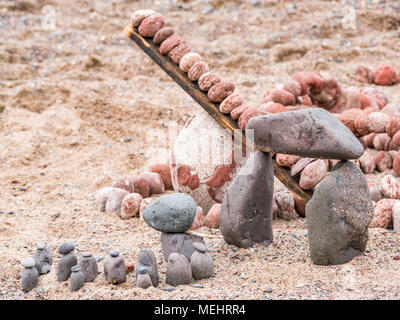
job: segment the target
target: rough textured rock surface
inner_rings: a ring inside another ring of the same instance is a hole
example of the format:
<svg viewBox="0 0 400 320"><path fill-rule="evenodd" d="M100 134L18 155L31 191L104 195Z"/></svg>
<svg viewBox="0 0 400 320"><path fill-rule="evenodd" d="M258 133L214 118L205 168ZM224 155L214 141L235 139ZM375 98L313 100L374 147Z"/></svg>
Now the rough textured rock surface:
<svg viewBox="0 0 400 320"><path fill-rule="evenodd" d="M312 199L306 204L306 212L308 228L308 236L312 261L316 264L321 265L343 264L351 260L365 250L368 239L368 228L373 216L373 209L372 202L366 180L360 169L356 165L349 161L341 161L332 170L317 186L314 192Z"/></svg>
<svg viewBox="0 0 400 320"><path fill-rule="evenodd" d="M83 256L79 262L79 267L80 265L81 270L85 277L84 281L87 282L91 282L95 280L98 274L98 267L96 259L90 254L84 252Z"/></svg>
<svg viewBox="0 0 400 320"><path fill-rule="evenodd" d="M71 268L76 265L78 264L77 258L72 252L66 254L61 257L58 264L57 273L58 281L61 282L68 280L71 274Z"/></svg>
<svg viewBox="0 0 400 320"><path fill-rule="evenodd" d="M247 248L252 246L256 243L261 243L267 247L272 241L273 236L272 229L272 214L273 192L274 176L271 155L260 151L255 151L249 158L238 174L232 182L226 194L221 208L220 219L220 230L225 240L229 244L233 244L239 247Z"/></svg>
<svg viewBox="0 0 400 320"><path fill-rule="evenodd" d="M175 286L179 285L190 284L192 277L192 273L189 261L184 255L177 253L173 253L169 256L167 265L166 276L166 283Z"/></svg>
<svg viewBox="0 0 400 320"><path fill-rule="evenodd" d="M174 252L180 253L184 255L189 261L192 255L195 250L192 243L199 242L205 243L201 237L184 233L161 233L161 242L164 260L167 261L170 254Z"/></svg>
<svg viewBox="0 0 400 320"><path fill-rule="evenodd" d="M255 144L259 146L265 151L292 154L307 157L312 157L338 159L355 159L361 156L364 150L362 145L349 129L329 112L319 108L312 108L261 116L250 119L245 130L253 129Z"/></svg>
<svg viewBox="0 0 400 320"><path fill-rule="evenodd" d="M392 227L393 223L392 214L392 209L394 205L398 200L394 199L382 199L375 204L374 209L374 213L373 218L369 226L371 228L383 228L387 229Z"/></svg>
<svg viewBox="0 0 400 320"><path fill-rule="evenodd" d="M187 230L192 226L196 211L196 204L194 200L190 195L182 193L174 193L157 198L146 207L143 212L143 217L147 224L158 231L165 232L183 232Z"/></svg>
<svg viewBox="0 0 400 320"><path fill-rule="evenodd" d="M28 268L24 268L22 272L21 279L22 290L25 292L28 292L33 289L38 285L38 272L36 268L32 267Z"/></svg>
<svg viewBox="0 0 400 320"><path fill-rule="evenodd" d="M110 284L118 284L126 281L126 266L123 258L121 255L113 256L112 257L111 254L105 258L103 266L105 279Z"/></svg>
<svg viewBox="0 0 400 320"><path fill-rule="evenodd" d="M145 249L140 250L138 257L138 264L136 270L136 276L137 276L140 269L144 267L146 268L150 277L153 287L157 287L159 283L159 277L158 266L156 257L154 253L151 249L147 248Z"/></svg>
<svg viewBox="0 0 400 320"><path fill-rule="evenodd" d="M39 274L45 274L49 272L50 272L51 266L53 262L53 256L49 250L46 246L38 246L38 248L35 253L34 256L35 263L35 267L38 271Z"/></svg>

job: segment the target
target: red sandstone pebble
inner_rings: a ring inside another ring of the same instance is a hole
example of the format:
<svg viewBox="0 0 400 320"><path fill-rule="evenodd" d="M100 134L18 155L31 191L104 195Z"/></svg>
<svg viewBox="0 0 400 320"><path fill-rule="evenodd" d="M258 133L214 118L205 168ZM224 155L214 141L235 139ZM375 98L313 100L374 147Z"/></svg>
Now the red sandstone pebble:
<svg viewBox="0 0 400 320"><path fill-rule="evenodd" d="M161 43L159 50L161 54L165 55L169 53L172 49L178 46L180 42L180 38L179 35L178 35L174 33L175 34L173 34Z"/></svg>
<svg viewBox="0 0 400 320"><path fill-rule="evenodd" d="M307 106L312 106L313 104L311 99L308 95L304 95L297 98L297 100L298 100L300 104Z"/></svg>
<svg viewBox="0 0 400 320"><path fill-rule="evenodd" d="M242 113L247 109L251 107L248 106L243 104L242 105L238 107L233 110L232 110L230 114L231 118L235 120L239 118Z"/></svg>
<svg viewBox="0 0 400 320"><path fill-rule="evenodd" d="M210 209L204 221L204 226L205 226L212 229L218 229L219 227L219 219L221 208L221 204L217 203L210 208Z"/></svg>
<svg viewBox="0 0 400 320"><path fill-rule="evenodd" d="M223 101L223 100L234 92L234 85L230 82L221 81L211 87L208 92L208 99L212 102L219 102Z"/></svg>
<svg viewBox="0 0 400 320"><path fill-rule="evenodd" d="M141 201L139 210L140 216L140 218L143 218L143 213L144 209L154 200L151 198L145 198Z"/></svg>
<svg viewBox="0 0 400 320"><path fill-rule="evenodd" d="M175 47L170 51L168 53L169 58L176 64L179 65L179 63L182 57L191 51L190 47L183 41L180 41L179 45Z"/></svg>
<svg viewBox="0 0 400 320"><path fill-rule="evenodd" d="M360 94L365 94L368 98L370 103L369 107L373 107L379 110L383 109L387 104L388 103L388 99L384 92L376 88L372 87L366 87L368 88L363 88L360 90Z"/></svg>
<svg viewBox="0 0 400 320"><path fill-rule="evenodd" d="M377 202L383 199L383 195L379 189L378 187L374 186L369 186L369 190L371 197L371 199L375 202Z"/></svg>
<svg viewBox="0 0 400 320"><path fill-rule="evenodd" d="M275 103L271 102L269 103L263 104L260 106L260 110L270 113L278 113L287 111L284 105L283 105L279 103Z"/></svg>
<svg viewBox="0 0 400 320"><path fill-rule="evenodd" d="M285 106L288 105L292 105L296 104L296 97L291 93L287 91L278 89L276 89L272 91L270 96L271 96L272 101L276 103L279 103Z"/></svg>
<svg viewBox="0 0 400 320"><path fill-rule="evenodd" d="M400 176L400 153L394 158L393 163L393 169L396 173L396 174Z"/></svg>
<svg viewBox="0 0 400 320"><path fill-rule="evenodd" d="M386 130L387 123L389 122L390 118L391 117L386 114L381 112L373 112L368 115L366 127L371 132L380 133L384 133Z"/></svg>
<svg viewBox="0 0 400 320"><path fill-rule="evenodd" d="M389 143L390 143L390 137L385 133L381 133L376 135L373 141L373 145L376 150L385 150L385 146Z"/></svg>
<svg viewBox="0 0 400 320"><path fill-rule="evenodd" d="M304 169L301 174L300 181L300 187L305 190L310 190L314 188L326 175L327 173L327 169L328 169L325 161L321 159L319 159L307 165Z"/></svg>
<svg viewBox="0 0 400 320"><path fill-rule="evenodd" d="M369 67L365 66L359 66L356 70L355 74L358 81L365 84L372 84L374 80L374 73Z"/></svg>
<svg viewBox="0 0 400 320"><path fill-rule="evenodd" d="M289 190L282 190L277 192L276 193L274 197L274 198L276 202L279 209L278 213L278 217L283 219L286 220L291 220L295 219L299 217L295 210L295 203L293 195Z"/></svg>
<svg viewBox="0 0 400 320"><path fill-rule="evenodd" d="M393 205L399 200L391 199L382 199L375 204L374 209L374 215L372 220L369 226L371 228L384 228L388 229L388 228L392 227L393 220L392 219L392 211Z"/></svg>
<svg viewBox="0 0 400 320"><path fill-rule="evenodd" d="M154 37L154 36L160 29L164 27L165 24L164 19L160 14L155 13L145 18L140 24L138 28L139 33L143 36L146 37Z"/></svg>
<svg viewBox="0 0 400 320"><path fill-rule="evenodd" d="M391 141L389 146L389 150L399 151L400 149L400 131L398 131L393 137Z"/></svg>
<svg viewBox="0 0 400 320"><path fill-rule="evenodd" d="M356 129L355 123L355 119L363 115L363 111L360 109L350 109L345 111L341 114L339 114L338 119L345 125L349 128L349 130L353 132L353 134L358 135L359 135L358 131Z"/></svg>
<svg viewBox="0 0 400 320"><path fill-rule="evenodd" d="M156 33L153 39L153 42L158 45L160 44L169 37L174 34L174 29L171 27L163 27Z"/></svg>
<svg viewBox="0 0 400 320"><path fill-rule="evenodd" d="M376 133L371 133L363 137L365 140L365 144L366 142L367 147L373 148L373 141L375 137L378 134Z"/></svg>
<svg viewBox="0 0 400 320"><path fill-rule="evenodd" d="M185 55L182 58L179 63L179 67L182 71L187 73L192 66L197 62L201 61L201 58L199 54L192 52L190 52Z"/></svg>
<svg viewBox="0 0 400 320"><path fill-rule="evenodd" d="M360 166L364 174L374 173L375 171L376 166L375 159L372 154L367 151L365 151L362 156L358 159L360 164Z"/></svg>
<svg viewBox="0 0 400 320"><path fill-rule="evenodd" d="M393 227L393 231L395 231L398 235L400 232L400 201L396 201L392 208L392 213ZM400 255L398 255L394 258L397 260L400 260Z"/></svg>
<svg viewBox="0 0 400 320"><path fill-rule="evenodd" d="M135 177L131 178L133 184L135 188L135 192L140 194L143 198L145 198L149 197L150 193L150 186L148 180L143 177L138 176L140 177Z"/></svg>
<svg viewBox="0 0 400 320"><path fill-rule="evenodd" d="M127 262L125 266L126 272L128 274L134 271L135 269L135 264L131 262Z"/></svg>
<svg viewBox="0 0 400 320"><path fill-rule="evenodd" d="M381 110L381 112L386 114L392 117L395 116L400 116L400 103L399 105L395 104L390 104L386 106Z"/></svg>
<svg viewBox="0 0 400 320"><path fill-rule="evenodd" d="M355 118L354 123L355 128L360 136L363 136L369 134L369 130L368 130L366 125L367 123L367 119L368 115L366 114L362 114Z"/></svg>
<svg viewBox="0 0 400 320"><path fill-rule="evenodd" d="M189 230L195 230L201 227L202 225L202 223L203 209L199 206L196 207L196 212L194 220L192 224L192 225Z"/></svg>
<svg viewBox="0 0 400 320"><path fill-rule="evenodd" d="M300 96L302 92L302 88L299 82L298 82L294 80L290 80L284 84L282 89L293 94L295 98L299 97Z"/></svg>
<svg viewBox="0 0 400 320"><path fill-rule="evenodd" d="M130 219L130 218L139 216L139 212L141 201L142 203L143 198L140 194L136 193L130 193L123 198L121 206L120 217L123 219Z"/></svg>
<svg viewBox="0 0 400 320"><path fill-rule="evenodd" d="M223 113L228 114L233 110L241 105L242 105L243 101L242 97L238 94L236 93L234 93L230 95L222 101L219 107L219 110Z"/></svg>
<svg viewBox="0 0 400 320"><path fill-rule="evenodd" d="M314 92L310 91L310 97L313 103L318 106L327 110L334 110L333 107L334 107L341 112L345 105L345 97L339 84L335 79L324 80L322 87L318 92ZM341 103L343 106L339 105L339 101L344 101Z"/></svg>
<svg viewBox="0 0 400 320"><path fill-rule="evenodd" d="M388 122L386 126L386 133L391 137L393 137L399 130L400 132L400 116L392 116Z"/></svg>
<svg viewBox="0 0 400 320"><path fill-rule="evenodd" d="M203 91L207 91L213 86L221 81L221 79L216 75L210 72L208 72L204 74L199 78L198 83L199 88Z"/></svg>
<svg viewBox="0 0 400 320"><path fill-rule="evenodd" d="M396 178L391 175L387 175L382 179L380 189L385 198L392 199L400 199L400 184Z"/></svg>
<svg viewBox="0 0 400 320"><path fill-rule="evenodd" d="M292 166L291 171L291 175L294 176L301 172L306 166L316 160L315 158L301 158Z"/></svg>
<svg viewBox="0 0 400 320"><path fill-rule="evenodd" d="M150 188L150 194L161 194L165 192L165 186L160 174L153 172L145 172L140 175L140 176L148 181Z"/></svg>
<svg viewBox="0 0 400 320"><path fill-rule="evenodd" d="M156 163L158 164L154 164L149 167L149 171L152 172L158 173L161 177L162 179L166 190L173 190L171 175L170 167L169 164L164 164Z"/></svg>
<svg viewBox="0 0 400 320"><path fill-rule="evenodd" d="M240 129L245 130L248 120L254 117L263 115L266 113L262 111L254 108L249 108L245 110L244 110L239 117L238 122Z"/></svg>
<svg viewBox="0 0 400 320"><path fill-rule="evenodd" d="M137 10L132 14L130 22L133 27L138 27L144 19L156 13L152 10Z"/></svg>
<svg viewBox="0 0 400 320"><path fill-rule="evenodd" d="M286 167L290 167L294 165L301 157L296 155L282 154L277 154L276 157L277 162L279 166Z"/></svg>
<svg viewBox="0 0 400 320"><path fill-rule="evenodd" d="M375 157L376 167L379 172L382 172L388 169L391 169L392 167L392 159L391 155L387 152L383 151L381 151L377 153Z"/></svg>
<svg viewBox="0 0 400 320"><path fill-rule="evenodd" d="M131 179L127 177L119 177L112 185L112 187L117 188L123 189L131 193L135 192L134 185Z"/></svg>
<svg viewBox="0 0 400 320"><path fill-rule="evenodd" d="M189 69L188 74L188 78L192 81L197 81L200 77L200 76L209 71L209 67L208 64L202 61L198 61Z"/></svg>
<svg viewBox="0 0 400 320"><path fill-rule="evenodd" d="M296 81L301 85L302 91L302 95L308 95L310 92L315 93L319 93L322 89L324 81L321 76L315 73L311 72L298 72L291 78Z"/></svg>
<svg viewBox="0 0 400 320"><path fill-rule="evenodd" d="M375 72L374 83L378 85L387 86L393 85L395 83L396 79L396 73L394 69L390 66L386 64L382 64L380 65L379 65Z"/></svg>

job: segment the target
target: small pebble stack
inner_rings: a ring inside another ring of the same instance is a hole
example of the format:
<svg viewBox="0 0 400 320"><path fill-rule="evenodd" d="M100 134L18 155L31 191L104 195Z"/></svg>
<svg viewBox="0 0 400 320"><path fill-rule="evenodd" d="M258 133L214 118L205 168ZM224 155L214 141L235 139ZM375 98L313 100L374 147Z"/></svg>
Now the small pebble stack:
<svg viewBox="0 0 400 320"><path fill-rule="evenodd" d="M142 249L139 253L138 258L138 263L136 271L136 277L139 274L141 269L146 269L147 273L151 280L151 285L155 287L157 287L159 283L159 279L158 266L156 257L154 253L151 249L147 248L146 249Z"/></svg>
<svg viewBox="0 0 400 320"><path fill-rule="evenodd" d="M119 253L119 252L115 250L111 252L110 252L109 256L106 257L104 261L104 274L106 281L110 284L118 284L122 283L126 281L126 266L123 258Z"/></svg>
<svg viewBox="0 0 400 320"><path fill-rule="evenodd" d="M83 287L85 280L85 276L81 269L79 265L76 265L71 268L70 287L70 291L72 292L77 291L81 288Z"/></svg>
<svg viewBox="0 0 400 320"><path fill-rule="evenodd" d="M148 269L145 267L139 267L137 271L136 282L136 286L141 288L146 289L152 286L152 281L150 277Z"/></svg>
<svg viewBox="0 0 400 320"><path fill-rule="evenodd" d="M38 277L39 275L37 270L35 267L35 260L31 258L26 258L21 261L21 265L24 267L21 278L22 289L24 292L28 292L33 289L38 285Z"/></svg>
<svg viewBox="0 0 400 320"><path fill-rule="evenodd" d="M75 250L75 245L72 243L67 242L62 244L59 248L59 253L63 255L60 259L58 265L57 269L57 273L58 281L60 282L67 281L69 278L71 274L71 268L76 265L78 264L78 262L76 256L71 252Z"/></svg>
<svg viewBox="0 0 400 320"><path fill-rule="evenodd" d="M80 268L85 277L84 281L87 282L91 282L95 280L98 274L98 267L96 259L93 257L91 253L87 252L86 252L82 254L82 257L79 263Z"/></svg>
<svg viewBox="0 0 400 320"><path fill-rule="evenodd" d="M193 278L197 280L209 278L209 277L213 276L214 268L214 262L212 256L207 252L207 248L205 244L200 242L195 242L193 245L196 251L192 254L190 262Z"/></svg>
<svg viewBox="0 0 400 320"><path fill-rule="evenodd" d="M45 274L50 272L52 263L53 263L53 257L51 253L47 247L45 243L38 243L37 245L37 249L34 254L35 266L38 271L39 275L41 274Z"/></svg>

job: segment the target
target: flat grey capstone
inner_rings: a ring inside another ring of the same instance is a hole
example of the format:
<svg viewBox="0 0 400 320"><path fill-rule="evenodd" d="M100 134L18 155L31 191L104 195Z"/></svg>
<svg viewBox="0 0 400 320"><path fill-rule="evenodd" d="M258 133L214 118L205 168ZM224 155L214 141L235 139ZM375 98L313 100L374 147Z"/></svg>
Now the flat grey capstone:
<svg viewBox="0 0 400 320"><path fill-rule="evenodd" d="M306 212L309 244L312 261L318 265L333 265L346 263L362 253L366 247L368 239L368 228L373 216L373 206L367 182L364 175L356 165L349 161L340 161L330 172L316 187L312 199L306 204Z"/></svg>
<svg viewBox="0 0 400 320"><path fill-rule="evenodd" d="M195 217L196 211L196 204L194 200L190 195L183 193L175 193L160 197L148 205L143 212L143 218L149 226L159 231L164 232L177 233L186 231L191 227Z"/></svg>
<svg viewBox="0 0 400 320"><path fill-rule="evenodd" d="M41 242L37 244L37 249L41 250L45 248L46 246L46 244Z"/></svg>
<svg viewBox="0 0 400 320"><path fill-rule="evenodd" d="M137 274L143 274L148 273L148 269L149 268L145 267L141 266L143 267L138 268L137 272L139 273Z"/></svg>
<svg viewBox="0 0 400 320"><path fill-rule="evenodd" d="M26 258L21 261L21 265L25 267L26 268L31 268L35 266L35 260L32 258Z"/></svg>
<svg viewBox="0 0 400 320"><path fill-rule="evenodd" d="M93 255L89 252L85 252L81 255L85 258L93 257L91 256Z"/></svg>
<svg viewBox="0 0 400 320"><path fill-rule="evenodd" d="M335 159L357 159L363 154L364 149L360 142L348 128L338 119L326 110L319 108L309 108L299 110L258 116L250 119L246 126L246 130L254 130L254 139L255 145L264 151L297 155L304 157Z"/></svg>
<svg viewBox="0 0 400 320"><path fill-rule="evenodd" d="M193 245L194 248L198 251L203 253L207 251L207 248L205 244L201 242L194 242Z"/></svg>
<svg viewBox="0 0 400 320"><path fill-rule="evenodd" d="M110 252L110 256L114 257L118 257L119 255L119 251L115 250Z"/></svg>
<svg viewBox="0 0 400 320"><path fill-rule="evenodd" d="M67 254L75 249L75 245L73 243L67 242L65 243L64 243L60 246L58 252L59 250L59 253L64 255Z"/></svg>

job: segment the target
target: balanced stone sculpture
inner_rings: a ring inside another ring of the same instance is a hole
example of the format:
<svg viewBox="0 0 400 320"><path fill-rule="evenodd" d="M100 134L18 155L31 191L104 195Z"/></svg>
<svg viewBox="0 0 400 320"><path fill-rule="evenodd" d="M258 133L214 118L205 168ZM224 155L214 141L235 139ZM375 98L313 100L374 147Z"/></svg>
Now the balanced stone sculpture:
<svg viewBox="0 0 400 320"><path fill-rule="evenodd" d="M196 250L192 255L190 262L192 273L193 278L197 280L209 278L209 277L213 276L214 268L214 262L212 256L207 252L207 248L205 244L196 241L193 245Z"/></svg>
<svg viewBox="0 0 400 320"><path fill-rule="evenodd" d="M119 252L115 250L115 251L110 252L109 256L104 260L104 275L107 282L111 284L118 284L126 281L126 266L124 260L122 256L120 256Z"/></svg>
<svg viewBox="0 0 400 320"><path fill-rule="evenodd" d="M174 252L183 254L186 258L190 261L192 255L195 250L193 246L193 242L200 242L204 243L204 239L202 237L194 235L183 233L161 233L161 242L164 260L168 261L170 254Z"/></svg>
<svg viewBox="0 0 400 320"><path fill-rule="evenodd" d="M72 292L77 291L81 288L83 287L85 280L85 276L81 269L79 265L76 265L71 268L70 286L70 291Z"/></svg>
<svg viewBox="0 0 400 320"><path fill-rule="evenodd" d="M28 292L33 289L38 285L38 272L36 268L35 267L35 260L31 258L27 258L21 261L21 265L24 267L21 278L22 289L24 292Z"/></svg>
<svg viewBox="0 0 400 320"><path fill-rule="evenodd" d="M364 175L356 165L349 161L340 161L332 170L317 186L314 192L312 199L306 204L306 212L308 231L308 237L312 261L316 264L321 265L343 264L351 260L365 250L368 239L368 228L373 216L373 207L367 182Z"/></svg>
<svg viewBox="0 0 400 320"><path fill-rule="evenodd" d="M138 258L138 263L136 271L136 276L138 276L139 272L139 270L145 268L147 271L147 273L151 280L152 284L152 286L157 287L159 283L159 277L157 261L156 257L154 253L151 249L147 248L146 249L142 249L139 253Z"/></svg>
<svg viewBox="0 0 400 320"><path fill-rule="evenodd" d="M69 278L71 274L71 269L73 266L78 264L77 258L76 257L72 252L75 248L74 244L72 243L67 242L62 244L59 248L59 253L63 255L59 261L58 265L57 272L58 281L60 282L67 281Z"/></svg>
<svg viewBox="0 0 400 320"><path fill-rule="evenodd" d="M47 247L46 244L42 243L38 243L37 248L37 249L34 254L35 266L38 271L39 275L41 274L45 274L49 272L50 272L52 263L53 261L53 256Z"/></svg>
<svg viewBox="0 0 400 320"><path fill-rule="evenodd" d="M91 253L87 252L85 252L84 254L83 252L79 265L81 269L81 270L85 276L85 282L90 282L94 281L98 274L98 267L96 259L93 257Z"/></svg>
<svg viewBox="0 0 400 320"><path fill-rule="evenodd" d="M226 242L242 248L248 248L259 242L267 247L273 240L272 221L272 212L274 181L273 167L271 155L257 150L249 158L230 185L228 190L224 197L221 209L220 218L220 230Z"/></svg>
<svg viewBox="0 0 400 320"><path fill-rule="evenodd" d="M141 288L146 289L152 286L153 284L147 268L145 267L140 267L139 269L138 267L136 278L136 286Z"/></svg>

